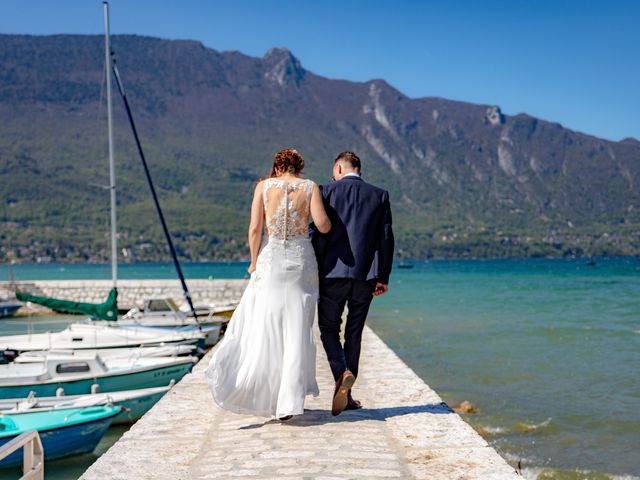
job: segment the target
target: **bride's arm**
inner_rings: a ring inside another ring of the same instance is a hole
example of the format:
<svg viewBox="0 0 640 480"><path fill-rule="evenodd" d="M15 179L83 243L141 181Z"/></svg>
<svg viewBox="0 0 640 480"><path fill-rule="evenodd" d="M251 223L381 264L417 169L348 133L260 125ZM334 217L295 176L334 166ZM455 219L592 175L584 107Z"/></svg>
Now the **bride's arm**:
<svg viewBox="0 0 640 480"><path fill-rule="evenodd" d="M253 273L256 268L256 264L261 242L262 232L264 221L264 209L262 196L263 188L263 182L259 182L255 189L254 196L252 203L250 223L248 233L248 239L251 259L251 263L248 269L248 273Z"/></svg>
<svg viewBox="0 0 640 480"><path fill-rule="evenodd" d="M331 228L331 222L324 207L322 196L318 186L314 183L313 189L310 208L313 221L317 230L321 233L328 233Z"/></svg>

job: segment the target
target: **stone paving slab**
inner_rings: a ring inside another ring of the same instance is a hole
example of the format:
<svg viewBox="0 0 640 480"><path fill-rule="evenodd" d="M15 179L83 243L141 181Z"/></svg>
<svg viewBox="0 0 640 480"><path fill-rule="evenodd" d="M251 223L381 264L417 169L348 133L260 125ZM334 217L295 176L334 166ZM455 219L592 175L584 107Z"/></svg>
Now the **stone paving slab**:
<svg viewBox="0 0 640 480"><path fill-rule="evenodd" d="M151 410L83 474L82 480L125 479L219 479L232 478L265 479L269 478L330 480L361 479L501 480L518 478L517 474L484 439L455 413L367 327L364 332L361 371L353 393L365 406L363 410L345 412L336 418L330 414L333 381L323 349L318 341L317 376L321 392L319 398L307 397L305 414L284 423L259 417L237 415L220 409L213 401L203 374L210 358L211 352Z"/></svg>

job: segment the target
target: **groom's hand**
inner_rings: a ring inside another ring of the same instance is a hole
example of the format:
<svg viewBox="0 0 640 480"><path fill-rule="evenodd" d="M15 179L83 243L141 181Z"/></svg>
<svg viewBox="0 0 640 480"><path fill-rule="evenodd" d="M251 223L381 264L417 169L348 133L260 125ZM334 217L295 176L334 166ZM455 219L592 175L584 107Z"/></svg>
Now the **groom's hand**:
<svg viewBox="0 0 640 480"><path fill-rule="evenodd" d="M388 289L388 285L378 282L373 293L374 296L378 296L387 293Z"/></svg>

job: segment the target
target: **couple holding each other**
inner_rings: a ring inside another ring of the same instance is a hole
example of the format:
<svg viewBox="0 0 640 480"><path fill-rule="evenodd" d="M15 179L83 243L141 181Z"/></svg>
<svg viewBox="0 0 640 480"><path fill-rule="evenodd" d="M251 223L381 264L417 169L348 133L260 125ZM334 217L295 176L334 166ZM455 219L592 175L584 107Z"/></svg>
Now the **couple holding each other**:
<svg viewBox="0 0 640 480"><path fill-rule="evenodd" d="M372 297L386 292L392 265L394 240L388 192L362 181L360 160L353 152L342 152L334 161L333 182L320 188L310 180L299 178L305 162L295 149L286 149L276 154L269 177L259 182L255 188L248 236L251 258L249 283L231 319L223 339L216 348L205 374L216 402L223 408L237 413L286 419L304 413L305 395L319 395L315 374L316 350L312 326L317 305L321 337L336 384L331 413L337 415L344 410L361 408L360 403L352 398L351 389L357 377L362 333ZM343 346L339 337L345 303L348 309ZM309 219L313 220L312 239L309 234Z"/></svg>

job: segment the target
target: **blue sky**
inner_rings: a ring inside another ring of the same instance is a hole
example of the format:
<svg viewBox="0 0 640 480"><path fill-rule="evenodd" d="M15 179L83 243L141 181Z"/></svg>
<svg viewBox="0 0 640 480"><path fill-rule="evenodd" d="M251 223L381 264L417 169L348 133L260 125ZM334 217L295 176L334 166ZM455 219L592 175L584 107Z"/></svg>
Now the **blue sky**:
<svg viewBox="0 0 640 480"><path fill-rule="evenodd" d="M299 58L305 68L323 76L360 81L381 77L410 97L434 96L485 104L498 104L507 115L523 112L545 119L559 122L572 129L614 140L630 136L640 139L640 1L538 0L413 1L345 0L340 1L200 0L111 0L111 24L113 33L132 33L162 37L201 40L206 46L220 50L238 50L249 55L260 56L271 46L286 46ZM102 2L98 0L1 0L0 5L0 32L40 34L61 33L102 33Z"/></svg>

